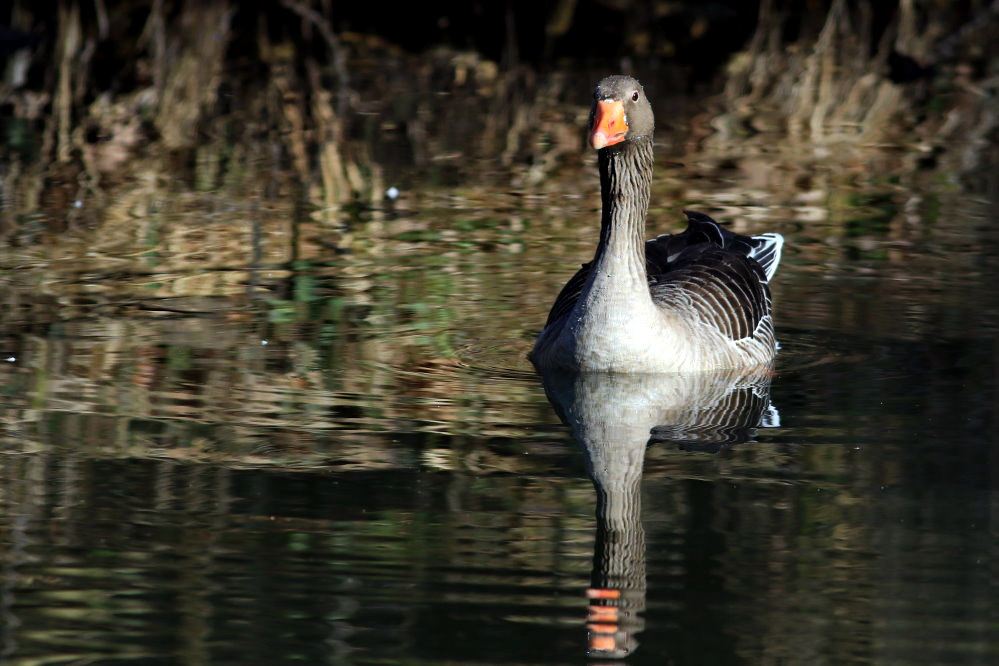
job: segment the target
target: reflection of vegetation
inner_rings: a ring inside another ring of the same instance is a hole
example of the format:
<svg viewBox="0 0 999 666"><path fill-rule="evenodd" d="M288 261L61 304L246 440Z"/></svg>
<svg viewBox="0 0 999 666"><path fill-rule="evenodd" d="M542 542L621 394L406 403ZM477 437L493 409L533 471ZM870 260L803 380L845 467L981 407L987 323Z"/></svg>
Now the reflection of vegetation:
<svg viewBox="0 0 999 666"><path fill-rule="evenodd" d="M845 223L845 236L850 237L883 237L891 231L891 223L898 215L897 205L889 193L864 193L854 195L845 207L851 216Z"/></svg>

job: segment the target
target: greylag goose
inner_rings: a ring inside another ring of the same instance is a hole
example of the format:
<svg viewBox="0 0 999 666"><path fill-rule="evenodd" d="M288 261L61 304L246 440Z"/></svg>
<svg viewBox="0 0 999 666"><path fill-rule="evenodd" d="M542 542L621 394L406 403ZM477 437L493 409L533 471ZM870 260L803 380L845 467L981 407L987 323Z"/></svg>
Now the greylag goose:
<svg viewBox="0 0 999 666"><path fill-rule="evenodd" d="M583 265L559 293L529 358L541 369L626 372L692 372L770 366L777 350L768 284L779 264L783 238L774 233L743 237L723 228L707 215L685 210L689 227L682 233L645 240L645 220L648 208L653 161L653 111L639 82L629 76L611 76L597 83L591 114L589 144L598 151L602 206L600 237L593 261Z"/></svg>

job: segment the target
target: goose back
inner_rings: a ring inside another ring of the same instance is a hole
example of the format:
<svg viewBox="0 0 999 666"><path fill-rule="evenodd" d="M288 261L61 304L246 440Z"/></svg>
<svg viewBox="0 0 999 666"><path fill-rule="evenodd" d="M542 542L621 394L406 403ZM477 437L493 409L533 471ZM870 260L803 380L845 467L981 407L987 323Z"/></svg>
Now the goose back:
<svg viewBox="0 0 999 666"><path fill-rule="evenodd" d="M688 221L688 228L680 234L664 234L645 242L647 278L652 299L660 305L677 309L733 342L744 341L772 349L775 345L771 314L771 298L768 283L779 263L783 238L778 234L743 236L724 228L709 216L695 211L684 211ZM556 325L573 310L586 285L592 262L588 262L581 267L562 289L549 313L545 328Z"/></svg>

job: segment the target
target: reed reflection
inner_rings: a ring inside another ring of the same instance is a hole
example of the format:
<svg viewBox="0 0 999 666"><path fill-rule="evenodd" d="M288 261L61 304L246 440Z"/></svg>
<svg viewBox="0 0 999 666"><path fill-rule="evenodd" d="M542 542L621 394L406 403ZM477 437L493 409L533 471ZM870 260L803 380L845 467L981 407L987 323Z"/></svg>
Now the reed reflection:
<svg viewBox="0 0 999 666"><path fill-rule="evenodd" d="M646 561L645 534L641 518L641 484L645 451L650 444L671 445L685 451L719 452L723 448L749 440L759 425L776 425L777 411L769 403L770 372L748 374L733 372L684 374L540 373L547 397L583 449L597 496L597 531L592 570L587 623L589 656L619 658L629 656L638 646L637 636L645 627L640 615L646 607Z"/></svg>

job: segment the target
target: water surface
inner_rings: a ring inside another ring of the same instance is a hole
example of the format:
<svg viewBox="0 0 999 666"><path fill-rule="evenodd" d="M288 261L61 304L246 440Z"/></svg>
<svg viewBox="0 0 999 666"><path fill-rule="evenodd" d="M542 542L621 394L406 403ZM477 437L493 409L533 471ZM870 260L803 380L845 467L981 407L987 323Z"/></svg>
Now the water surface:
<svg viewBox="0 0 999 666"><path fill-rule="evenodd" d="M677 423L646 423L629 412L641 394L661 409L663 385L615 388L595 404L616 408L594 418L609 436L590 446L562 422L524 357L560 285L592 251L599 202L592 163L557 171L540 189L470 183L439 188L416 171L398 201L353 213L336 226L283 199L248 203L219 194L178 197L138 191L115 206L100 226L55 231L28 225L0 251L0 391L0 629L3 663L272 664L276 663L581 664L587 652L637 663L984 663L999 661L996 591L999 306L995 183L942 182L918 188L871 177L846 188L821 169L794 191L754 181L760 158L751 163L663 160L655 185L654 232L676 230L682 207L699 207L745 232L781 231L788 242L774 289L782 350L776 375L744 391L751 418L706 429L670 411ZM631 481L615 496L598 469ZM624 590L616 602L597 599L602 589Z"/></svg>

